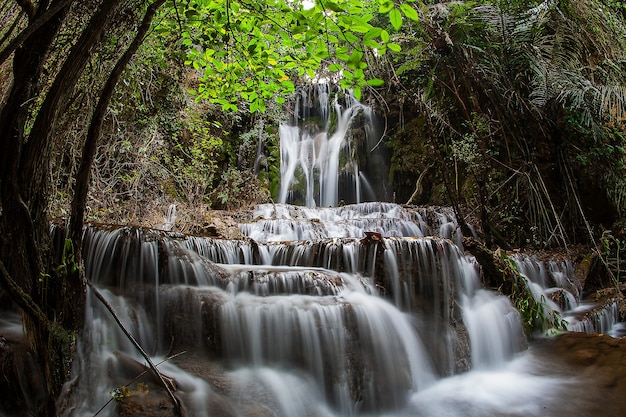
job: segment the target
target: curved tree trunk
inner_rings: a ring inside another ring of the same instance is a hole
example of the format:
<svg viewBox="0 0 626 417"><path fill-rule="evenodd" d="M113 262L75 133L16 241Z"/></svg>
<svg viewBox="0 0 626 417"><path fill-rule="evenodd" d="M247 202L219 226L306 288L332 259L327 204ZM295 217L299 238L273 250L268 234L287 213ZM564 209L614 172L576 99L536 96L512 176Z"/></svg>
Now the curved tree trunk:
<svg viewBox="0 0 626 417"><path fill-rule="evenodd" d="M47 23L32 33L14 53L13 62L13 83L0 113L0 199L2 207L2 215L0 219L0 251L2 266L1 278L3 286L23 309L25 326L29 329L29 340L37 356L42 360L47 355L44 340L48 339L49 327L48 313L42 308L43 288L39 284L43 282L47 269L47 260L50 252L48 230L44 216L32 214L29 200L25 195L30 183L20 176L21 167L20 162L23 146L27 139L25 128L29 116L30 108L29 104L35 100L42 88L39 84L45 60L60 26L67 12L67 8L62 8ZM43 394L42 399L33 406L37 415L53 415L55 406L53 397ZM41 2L37 12L30 21L36 21L40 14L44 14L47 6L46 2ZM22 304L36 307L26 309ZM51 383L45 383L45 387L50 387Z"/></svg>
<svg viewBox="0 0 626 417"><path fill-rule="evenodd" d="M32 409L23 412L39 416L56 416L56 399L68 375L74 337L81 328L84 315L85 285L79 265L80 233L71 235L56 258L51 248L47 211L50 185L50 165L52 144L56 128L96 46L102 41L113 18L122 5L134 7L118 0L102 0L71 49L60 70L43 96L40 84L46 60L72 4L72 0L50 1L42 0L36 4L23 0L20 4L29 18L29 24L0 54L6 60L13 51L12 66L13 82L0 110L0 285L22 310L28 342L42 370L44 392L36 392L37 401L31 402ZM74 200L72 219L81 228L90 168L104 115L117 80L144 37L156 10L165 1L157 0L148 10L136 39L113 71L102 93L98 112L93 116L83 156L83 167L77 179L78 192Z"/></svg>

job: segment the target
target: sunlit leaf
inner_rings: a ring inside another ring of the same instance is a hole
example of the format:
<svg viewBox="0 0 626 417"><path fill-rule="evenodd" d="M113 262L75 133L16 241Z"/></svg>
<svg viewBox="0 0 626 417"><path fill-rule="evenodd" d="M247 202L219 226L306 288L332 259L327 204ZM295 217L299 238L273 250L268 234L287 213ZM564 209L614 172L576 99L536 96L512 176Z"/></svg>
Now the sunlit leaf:
<svg viewBox="0 0 626 417"><path fill-rule="evenodd" d="M371 39L367 40L366 39L363 43L365 47L366 46L373 49L378 49L382 46L379 43Z"/></svg>
<svg viewBox="0 0 626 417"><path fill-rule="evenodd" d="M393 1L387 0L380 0L379 3L379 13L383 14L387 13L393 9L394 5Z"/></svg>
<svg viewBox="0 0 626 417"><path fill-rule="evenodd" d="M381 79L369 79L371 80L367 80L367 84L374 87L379 87L383 85L384 85L384 81Z"/></svg>
<svg viewBox="0 0 626 417"><path fill-rule="evenodd" d="M387 46L391 51L396 52L401 52L401 47L399 44L393 43L388 43Z"/></svg>
<svg viewBox="0 0 626 417"><path fill-rule="evenodd" d="M364 40L368 40L376 38L381 36L382 32L382 29L377 27L371 27L365 35L364 38Z"/></svg>
<svg viewBox="0 0 626 417"><path fill-rule="evenodd" d="M401 5L400 3L400 8L406 17L414 21L419 21L419 17L417 11L412 7L409 4L403 3Z"/></svg>
<svg viewBox="0 0 626 417"><path fill-rule="evenodd" d="M399 30L401 28L402 24L402 16L401 12L397 9L393 8L389 13L389 17L391 25L393 26L395 30Z"/></svg>
<svg viewBox="0 0 626 417"><path fill-rule="evenodd" d="M385 43L389 42L390 38L390 37L389 33L385 30L383 29L380 36L382 41Z"/></svg>

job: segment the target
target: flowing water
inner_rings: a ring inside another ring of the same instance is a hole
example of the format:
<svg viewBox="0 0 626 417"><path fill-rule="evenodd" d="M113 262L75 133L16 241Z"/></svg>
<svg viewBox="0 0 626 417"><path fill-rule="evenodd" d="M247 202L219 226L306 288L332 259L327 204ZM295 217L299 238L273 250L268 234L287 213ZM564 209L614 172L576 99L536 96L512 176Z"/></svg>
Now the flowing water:
<svg viewBox="0 0 626 417"><path fill-rule="evenodd" d="M389 200L386 185L386 167L384 146L380 146L382 133L378 121L371 108L360 103L348 94L340 100L339 95L334 93L329 84L320 83L301 90L295 103L295 109L291 122L283 124L279 127L281 163L280 167L281 183L278 199L278 203L297 203L307 206L337 206L340 202L349 203L356 203L375 200Z"/></svg>
<svg viewBox="0 0 626 417"><path fill-rule="evenodd" d="M454 243L455 235L439 236L455 229L445 226L452 220L450 213L407 209L391 203L365 203L335 208L310 208L281 205L259 205L254 220L239 227L249 240L221 240L132 228L104 229L90 226L85 228L85 261L88 278L108 300L134 337L153 358L162 372L175 380L188 416L238 415L313 416L539 416L563 394L568 381L544 374L541 363L529 353L518 314L507 298L480 287L477 264ZM70 408L64 415L93 416L120 386L129 383L140 371L144 360L114 322L110 314L90 291L85 331L80 340L76 376L68 386ZM518 257L519 268L542 295L558 284L566 307L551 306L566 314L581 307L569 264L545 264L532 257ZM229 413L213 412L215 399L228 403ZM115 415L115 406L108 405L98 415Z"/></svg>
<svg viewBox="0 0 626 417"><path fill-rule="evenodd" d="M575 406L562 407L573 380L554 375L528 345L518 313L506 297L481 287L478 264L463 252L460 232L449 208L411 209L391 203L364 202L364 176L354 157L340 168L338 154L354 155L344 138L355 113L368 114L367 108L355 102L343 108L329 99L329 91L321 89L316 127L281 126L282 172L281 204L259 205L252 221L239 225L245 240L223 240L129 227L113 228L85 226L84 247L86 274L91 283L110 303L125 326L158 365L162 373L175 380L176 392L188 416L280 416L284 417L415 416L574 416ZM159 386L154 380L141 388L131 383L143 369L144 360L90 288L85 329L79 338L73 378L67 385L61 408L64 416L116 416L110 393L120 396L127 383L136 397ZM570 327L580 330L606 330L615 323L616 312L609 308L599 315L580 319L580 288L574 280L571 263L544 263L535 258L519 256L516 260L536 298L564 317ZM341 171L354 180L352 196L357 203L338 207ZM297 193L308 206L289 205ZM172 209L166 224L170 230L175 220ZM335 113L336 128L328 128Z"/></svg>

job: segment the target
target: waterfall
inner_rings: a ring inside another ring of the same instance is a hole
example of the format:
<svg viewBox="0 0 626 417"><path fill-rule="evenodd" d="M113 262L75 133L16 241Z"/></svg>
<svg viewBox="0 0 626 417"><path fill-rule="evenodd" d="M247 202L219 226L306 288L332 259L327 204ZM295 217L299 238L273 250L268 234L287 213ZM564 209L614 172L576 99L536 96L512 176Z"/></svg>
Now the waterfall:
<svg viewBox="0 0 626 417"><path fill-rule="evenodd" d="M418 208L412 209L389 203L370 202L339 207L297 207L283 204L258 206L253 221L239 225L245 240L223 240L129 227L114 228L84 227L84 258L87 276L115 309L125 325L156 362L164 361L163 372L177 382L177 391L191 415L211 415L209 403L225 404L236 415L247 415L245 410L268 408L276 415L334 416L391 415L411 409L413 398L437 385L440 378L468 370L498 367L523 350L526 344L517 313L506 298L481 288L478 265L449 239L460 233L450 216ZM88 296L86 327L78 344L75 378L68 384L69 402L74 406L63 415L91 416L117 391L141 372L143 360L91 292ZM116 415L110 406L101 415Z"/></svg>
<svg viewBox="0 0 626 417"><path fill-rule="evenodd" d="M324 207L335 206L341 201L349 203L357 203L374 199L384 199L385 195L376 195L377 191L372 188L368 179L368 166L383 190L386 170L380 150L375 151L379 136L376 118L372 109L348 94L341 104L338 93L331 91L331 85L324 83L317 83L300 90L291 122L282 124L279 128L281 185L277 199L279 203L291 203L298 202L309 207L320 206Z"/></svg>
<svg viewBox="0 0 626 417"><path fill-rule="evenodd" d="M463 236L451 209L443 207L420 208L367 200L380 197L378 189L369 191L372 176L362 162L376 145L374 117L370 108L349 97L342 105L327 84L300 91L292 123L280 126L282 180L278 204L257 205L251 218L238 225L242 240L225 240L143 228L85 226L83 240L85 273L93 287L88 291L85 326L78 339L73 373L59 401L60 416L73 417L130 415L133 406L166 408L169 401L155 376L146 370L144 361L96 296L95 290L108 300L124 325L166 377L188 416L371 417L511 416L519 417L564 416L572 413L546 413L565 402L564 377L549 377L529 350L519 314L506 297L481 285L479 264L462 249ZM604 331L615 328L616 306L608 305L599 313L589 314L570 262L544 262L521 254L514 259L530 291L546 309L560 313L571 330ZM174 209L165 224L174 223ZM357 132L357 121L368 126ZM51 234L62 233L53 225Z"/></svg>
<svg viewBox="0 0 626 417"><path fill-rule="evenodd" d="M619 314L617 301L609 300L602 305L582 299L582 285L574 274L574 268L571 261L565 260L559 262L552 260L546 261L540 260L537 256L527 255L516 255L515 260L521 274L525 279L527 287L537 302L542 305L547 315L556 313L556 317L561 318L569 331L607 333L611 332L619 320Z"/></svg>

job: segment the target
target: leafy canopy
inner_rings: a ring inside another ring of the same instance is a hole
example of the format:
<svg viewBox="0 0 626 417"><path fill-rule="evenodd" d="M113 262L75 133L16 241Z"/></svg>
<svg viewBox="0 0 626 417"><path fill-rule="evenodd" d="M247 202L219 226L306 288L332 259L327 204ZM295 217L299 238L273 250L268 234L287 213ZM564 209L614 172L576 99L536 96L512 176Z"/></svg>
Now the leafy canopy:
<svg viewBox="0 0 626 417"><path fill-rule="evenodd" d="M164 20L158 30L173 31L179 29L187 52L186 62L200 72L199 84L191 91L200 99L205 99L221 105L224 110L236 110L239 100L248 101L251 112L265 111L267 101L272 99L283 104L286 95L295 91L294 81L298 78L317 79L319 70L324 69L345 88L352 88L356 99L360 98L364 87L383 85L383 80L367 77L367 58L382 55L388 50L400 51L400 45L394 41L392 34L400 30L404 17L417 22L418 14L412 0L397 4L390 0L321 0L311 1L293 0L191 0L183 5L174 2L166 9L170 18Z"/></svg>

